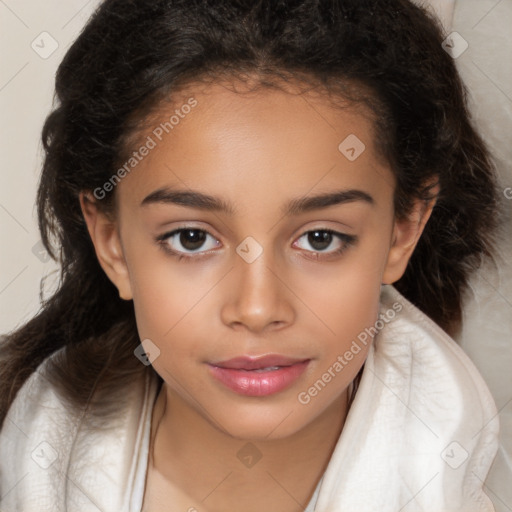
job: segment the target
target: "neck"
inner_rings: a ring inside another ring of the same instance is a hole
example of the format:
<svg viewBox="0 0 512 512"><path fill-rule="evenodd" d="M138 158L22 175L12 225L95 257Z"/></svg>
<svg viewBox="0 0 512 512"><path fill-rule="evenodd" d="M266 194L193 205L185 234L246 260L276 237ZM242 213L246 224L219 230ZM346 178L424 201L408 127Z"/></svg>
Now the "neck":
<svg viewBox="0 0 512 512"><path fill-rule="evenodd" d="M193 408L164 383L154 408L150 452L150 462L161 477L200 505L208 495L209 510L227 510L226 503L247 503L243 510L304 510L326 468L343 427L347 412L347 390L310 423L298 432L284 438L249 440L236 438L221 430Z"/></svg>

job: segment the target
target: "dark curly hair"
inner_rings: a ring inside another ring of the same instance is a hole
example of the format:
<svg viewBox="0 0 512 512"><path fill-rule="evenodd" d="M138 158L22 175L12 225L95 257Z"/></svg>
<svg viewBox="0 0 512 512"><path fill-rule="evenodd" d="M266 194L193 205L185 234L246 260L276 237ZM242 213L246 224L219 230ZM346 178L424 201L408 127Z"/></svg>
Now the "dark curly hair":
<svg viewBox="0 0 512 512"><path fill-rule="evenodd" d="M396 175L395 213L399 218L407 215L414 199L430 197L432 180L441 186L437 203L403 277L395 285L400 292L452 335L460 325L462 296L470 273L479 266L483 257L492 256L493 238L498 216L495 171L485 145L472 126L463 85L451 57L442 49L443 29L433 16L408 0L128 0L104 0L62 60L56 76L56 107L47 117L42 134L45 158L37 196L39 227L45 248L62 265L58 290L49 298L43 299L41 311L25 325L7 335L0 355L0 427L19 388L44 360L51 356L48 377L74 407L86 407L103 393L118 389L139 374L155 371L142 365L132 354L139 342L132 302L122 300L98 263L79 204L79 193L101 187L112 175L142 121L165 98L170 100L182 85L231 77L251 77L260 87L269 87L284 79L323 87L330 96L365 104L373 112L379 148ZM106 212L115 212L115 191L97 204Z"/></svg>

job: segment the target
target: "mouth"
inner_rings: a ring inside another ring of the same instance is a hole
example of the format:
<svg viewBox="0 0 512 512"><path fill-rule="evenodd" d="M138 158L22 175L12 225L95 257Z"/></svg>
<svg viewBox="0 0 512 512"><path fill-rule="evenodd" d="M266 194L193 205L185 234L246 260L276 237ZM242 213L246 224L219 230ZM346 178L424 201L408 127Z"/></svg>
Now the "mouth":
<svg viewBox="0 0 512 512"><path fill-rule="evenodd" d="M309 365L311 359L298 359L277 355L267 355L262 357L243 356L228 360L209 364L209 368L211 375L229 389L240 395L251 396L266 396L274 394L287 388L299 378Z"/></svg>

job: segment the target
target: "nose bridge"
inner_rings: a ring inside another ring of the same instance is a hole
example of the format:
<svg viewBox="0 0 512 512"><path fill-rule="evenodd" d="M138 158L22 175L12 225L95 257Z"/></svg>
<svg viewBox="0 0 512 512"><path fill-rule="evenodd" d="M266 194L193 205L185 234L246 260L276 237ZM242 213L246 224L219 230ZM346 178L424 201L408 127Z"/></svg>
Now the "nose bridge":
<svg viewBox="0 0 512 512"><path fill-rule="evenodd" d="M254 331L264 330L271 325L275 328L291 322L293 318L293 308L289 301L289 296L276 267L273 252L270 247L265 248L252 237L247 237L236 249L235 267L232 277L234 281L233 292L223 307L223 321L230 326L243 324L247 329Z"/></svg>

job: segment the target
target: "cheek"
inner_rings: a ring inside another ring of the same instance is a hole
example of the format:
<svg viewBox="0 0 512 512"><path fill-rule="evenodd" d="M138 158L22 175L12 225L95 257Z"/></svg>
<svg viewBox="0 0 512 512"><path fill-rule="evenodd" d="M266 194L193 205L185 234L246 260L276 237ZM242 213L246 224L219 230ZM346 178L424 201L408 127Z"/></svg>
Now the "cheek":
<svg viewBox="0 0 512 512"><path fill-rule="evenodd" d="M387 254L387 247L379 239L365 241L360 247L354 247L339 261L329 265L311 265L306 272L297 273L293 289L298 297L302 298L315 315L320 332L337 339L339 343L346 343L347 339L357 334L366 327L373 325L378 315L382 273L384 268Z"/></svg>
<svg viewBox="0 0 512 512"><path fill-rule="evenodd" d="M308 298L308 305L316 312L320 320L314 319L310 324L309 329L314 335L318 359L307 380L297 397L299 403L318 410L322 410L330 405L354 379L364 362L373 339L371 330L378 318L380 298L380 282L377 274L359 261L358 265L354 264L346 271L338 271L337 276L325 281L326 285L323 290L311 288Z"/></svg>
<svg viewBox="0 0 512 512"><path fill-rule="evenodd" d="M130 260L130 278L132 285L134 307L138 332L141 339L149 339L161 350L161 357L154 361L153 366L157 372L170 371L177 374L189 371L196 362L205 358L204 349L206 337L211 333L212 318L208 316L205 309L216 296L216 287L225 271L219 273L206 265L182 263L160 252L150 249L143 251L134 247Z"/></svg>
<svg viewBox="0 0 512 512"><path fill-rule="evenodd" d="M337 361L339 356L347 355L342 362L343 368L343 379L336 379L339 384L344 380L348 382L354 378L363 362L372 339L367 333L369 328L374 325L378 317L380 297L380 281L373 275L364 273L359 274L353 270L345 275L341 275L329 282L329 287L322 291L316 290L308 294L308 306L318 315L310 323L309 330L316 333L319 362L318 372L322 373L326 371Z"/></svg>
<svg viewBox="0 0 512 512"><path fill-rule="evenodd" d="M315 407L324 408L341 393L355 377L363 364L373 338L375 324L379 313L382 270L387 256L388 246L385 242L385 236L377 236L362 238L360 244L345 254L344 258L332 266L318 266L313 273L302 273L298 278L299 286L298 295L306 298L305 301L315 316L310 315L308 330L313 334L316 341L318 360L298 401L304 404L311 402Z"/></svg>
<svg viewBox="0 0 512 512"><path fill-rule="evenodd" d="M191 287L185 285L182 278L173 270L172 264L166 264L165 259L161 255L156 257L151 255L152 251L148 250L145 255L136 251L130 254L130 280L132 289L134 306L138 329L141 337L161 339L170 334L175 326L186 314L192 299Z"/></svg>

